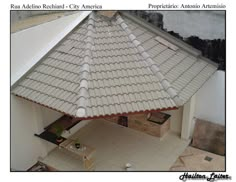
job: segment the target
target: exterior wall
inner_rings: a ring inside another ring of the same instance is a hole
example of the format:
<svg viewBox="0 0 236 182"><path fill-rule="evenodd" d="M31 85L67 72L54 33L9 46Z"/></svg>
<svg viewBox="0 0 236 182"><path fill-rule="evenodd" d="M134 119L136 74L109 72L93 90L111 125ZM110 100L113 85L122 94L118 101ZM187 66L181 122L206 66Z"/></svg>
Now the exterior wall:
<svg viewBox="0 0 236 182"><path fill-rule="evenodd" d="M63 114L47 108L45 107L41 107L41 109L43 124L45 126L47 126L53 122L57 119L61 117L62 115L63 117Z"/></svg>
<svg viewBox="0 0 236 182"><path fill-rule="evenodd" d="M21 171L26 170L34 164L42 153L43 152L41 146L41 144L37 137L34 136L34 133L38 132L38 130L35 117L35 113L33 108L32 103L29 102L23 99L18 98L14 96L11 96L11 168L15 170L19 170Z"/></svg>
<svg viewBox="0 0 236 182"><path fill-rule="evenodd" d="M44 128L62 116L63 114L47 108L28 101L24 99L11 95L11 168L18 171L24 171L28 169L37 162L39 158L43 158L52 150L58 146L34 136L35 133L39 134L44 131ZM72 135L91 121L89 120L84 120L79 123L75 126L68 132L63 133L63 136L67 138Z"/></svg>
<svg viewBox="0 0 236 182"><path fill-rule="evenodd" d="M184 104L183 111L182 122L181 137L182 139L189 140L191 138L192 134L192 129L194 125L193 126L194 122L194 117L196 101L196 97L197 96L193 95L190 100L186 103Z"/></svg>
<svg viewBox="0 0 236 182"><path fill-rule="evenodd" d="M54 148L57 146L39 138L33 135L36 133L41 133L44 129L44 127L48 125L60 117L62 114L43 107L30 102L26 100L12 95L11 98L11 168L22 171L22 170L26 170L36 163L39 157L43 157Z"/></svg>
<svg viewBox="0 0 236 182"><path fill-rule="evenodd" d="M182 126L182 130L181 134L182 138L189 139L187 138L192 137L195 125L196 118L212 122L213 123L219 124L224 126L225 124L225 72L221 71L217 71L203 86L194 96L195 98L190 100L189 102L184 105Z"/></svg>
<svg viewBox="0 0 236 182"><path fill-rule="evenodd" d="M182 123L183 107L178 108L177 110L173 110L165 111L163 112L171 115L170 120L170 127L171 131L175 132L176 134L180 135L181 131Z"/></svg>
<svg viewBox="0 0 236 182"><path fill-rule="evenodd" d="M195 117L201 119L213 122L221 125L225 125L225 72L223 71L217 71L204 85L197 93L196 96Z"/></svg>

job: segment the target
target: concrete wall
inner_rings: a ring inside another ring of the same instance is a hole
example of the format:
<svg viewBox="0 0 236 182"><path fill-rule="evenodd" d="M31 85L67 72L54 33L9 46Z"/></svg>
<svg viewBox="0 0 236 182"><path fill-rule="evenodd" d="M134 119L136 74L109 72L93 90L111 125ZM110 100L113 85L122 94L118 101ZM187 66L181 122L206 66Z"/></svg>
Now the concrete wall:
<svg viewBox="0 0 236 182"><path fill-rule="evenodd" d="M196 96L195 117L205 120L207 120L218 124L225 125L225 72L221 71L217 71L204 85L197 93Z"/></svg>
<svg viewBox="0 0 236 182"><path fill-rule="evenodd" d="M61 117L62 115L63 117L63 114L53 110L49 109L45 107L41 107L41 111L43 120L43 124L44 126L48 126L50 124L56 120L54 119L57 119Z"/></svg>
<svg viewBox="0 0 236 182"><path fill-rule="evenodd" d="M170 122L171 120L170 124L170 127L171 131L175 132L175 133L179 134L181 133L182 121L183 107L180 107L180 108L176 110L165 111L163 112L171 115Z"/></svg>
<svg viewBox="0 0 236 182"><path fill-rule="evenodd" d="M44 127L51 123L61 116L62 114L51 110L41 106L35 104L24 99L11 95L11 168L22 171L29 169L32 165L36 163L39 157L44 157L50 151L57 146L39 138L33 135L36 133L39 134L44 130Z"/></svg>
<svg viewBox="0 0 236 182"><path fill-rule="evenodd" d="M196 119L197 118L209 121L213 123L219 124L224 126L225 124L225 72L221 71L217 71L203 86L194 96L194 100L193 98L184 105L185 110L184 110L183 114L182 127L181 137L185 139L191 138L193 134L195 125Z"/></svg>
<svg viewBox="0 0 236 182"><path fill-rule="evenodd" d="M44 128L62 116L63 114L47 108L36 104L21 98L11 95L11 168L17 171L24 171L28 169L37 162L39 158L43 158L52 150L58 146L37 137L33 134L39 134L44 131ZM67 138L72 135L76 132L81 128L88 124L92 120L84 120L79 123L75 126L69 131L63 133L63 136Z"/></svg>
<svg viewBox="0 0 236 182"><path fill-rule="evenodd" d="M187 140L189 140L191 138L194 125L195 125L195 120L194 122L195 114L194 116L195 112L196 100L196 95L193 95L189 100L188 102L184 104L183 109L182 121L181 138Z"/></svg>
<svg viewBox="0 0 236 182"><path fill-rule="evenodd" d="M39 140L33 134L38 132L38 130L35 119L34 111L33 107L31 103L23 99L18 98L14 96L11 96L11 168L12 168L16 170L26 170L36 162L39 155L40 157L41 153L41 145Z"/></svg>

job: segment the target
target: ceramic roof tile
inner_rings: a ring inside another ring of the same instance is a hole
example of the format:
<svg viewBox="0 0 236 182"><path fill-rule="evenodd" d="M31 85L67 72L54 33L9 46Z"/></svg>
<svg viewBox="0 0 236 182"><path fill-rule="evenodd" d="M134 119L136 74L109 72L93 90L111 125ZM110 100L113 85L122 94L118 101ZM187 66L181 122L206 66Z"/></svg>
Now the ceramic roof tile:
<svg viewBox="0 0 236 182"><path fill-rule="evenodd" d="M142 43L147 41L151 39L153 37L147 33L145 33L141 34L139 37L138 35L138 41L139 39L141 43L142 41Z"/></svg>
<svg viewBox="0 0 236 182"><path fill-rule="evenodd" d="M169 59L168 59L159 66L163 73L164 74L165 74L171 69L174 67L176 67L178 65L187 58L187 55L179 54L175 54L174 56Z"/></svg>
<svg viewBox="0 0 236 182"><path fill-rule="evenodd" d="M43 59L41 63L33 69L30 72L12 91L12 93L26 98L49 107L76 117L90 117L141 111L162 109L179 106L175 99L176 95L185 103L214 72L217 68L203 60L195 58L184 51L180 49L173 50L166 44L155 39L158 36L146 28L139 25L132 20L118 15L109 24L105 18L96 15L96 13L91 13L89 17L84 21ZM168 88L171 84L172 91Z"/></svg>
<svg viewBox="0 0 236 182"><path fill-rule="evenodd" d="M169 82L171 82L175 79L179 77L183 72L183 71L187 71L187 69L190 69L192 67L196 60L189 57L188 57L184 59L183 60L180 64L178 64L171 69L169 70L168 71L165 76L166 76L167 79L171 81Z"/></svg>
<svg viewBox="0 0 236 182"><path fill-rule="evenodd" d="M155 49L156 47L159 43L151 38L149 39L143 43L142 42L143 48L145 48L148 53L149 51L149 50L154 48L155 52L157 50L159 50L159 49ZM161 51L164 49L166 49L166 47L162 45L163 46L159 45L158 48L160 48L160 49L159 53Z"/></svg>

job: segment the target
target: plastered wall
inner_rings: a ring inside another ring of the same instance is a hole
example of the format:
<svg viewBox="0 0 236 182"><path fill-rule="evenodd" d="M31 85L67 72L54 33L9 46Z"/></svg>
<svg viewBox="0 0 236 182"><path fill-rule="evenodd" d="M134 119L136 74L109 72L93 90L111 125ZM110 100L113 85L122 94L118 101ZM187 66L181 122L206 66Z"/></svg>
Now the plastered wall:
<svg viewBox="0 0 236 182"><path fill-rule="evenodd" d="M225 125L225 72L223 71L217 71L204 85L197 93L196 96L195 117L205 120L207 120L218 124Z"/></svg>

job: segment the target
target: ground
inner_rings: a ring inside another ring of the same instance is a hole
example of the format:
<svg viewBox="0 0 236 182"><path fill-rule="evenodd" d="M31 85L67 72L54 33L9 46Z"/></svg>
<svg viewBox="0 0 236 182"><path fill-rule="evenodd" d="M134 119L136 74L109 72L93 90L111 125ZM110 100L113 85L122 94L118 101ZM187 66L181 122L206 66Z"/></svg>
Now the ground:
<svg viewBox="0 0 236 182"><path fill-rule="evenodd" d="M177 158L182 153L189 143L189 141L181 140L177 134L170 132L160 140L159 138L151 136L147 134L103 120L92 120L89 124L82 128L71 137L74 138L79 138L81 142L93 147L96 148L95 160L96 166L95 171L123 171L126 163L131 163L133 171L168 171ZM47 157L42 160L42 162L60 171L82 171L83 169L81 160L77 159L72 155L62 149L56 148Z"/></svg>

